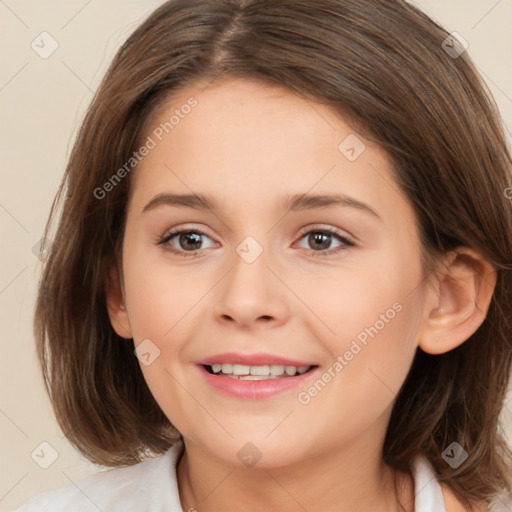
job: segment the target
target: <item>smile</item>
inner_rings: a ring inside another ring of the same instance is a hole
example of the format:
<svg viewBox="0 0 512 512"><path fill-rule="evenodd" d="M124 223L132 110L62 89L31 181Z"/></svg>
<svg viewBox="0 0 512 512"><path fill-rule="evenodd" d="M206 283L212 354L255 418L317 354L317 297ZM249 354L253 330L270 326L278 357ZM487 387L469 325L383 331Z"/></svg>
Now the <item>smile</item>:
<svg viewBox="0 0 512 512"><path fill-rule="evenodd" d="M216 393L233 398L242 399L261 400L288 391L296 391L296 388L305 388L307 380L316 378L320 372L319 366L305 361L299 361L268 354L252 354L226 353L210 357L197 362L196 367L199 371L207 388Z"/></svg>

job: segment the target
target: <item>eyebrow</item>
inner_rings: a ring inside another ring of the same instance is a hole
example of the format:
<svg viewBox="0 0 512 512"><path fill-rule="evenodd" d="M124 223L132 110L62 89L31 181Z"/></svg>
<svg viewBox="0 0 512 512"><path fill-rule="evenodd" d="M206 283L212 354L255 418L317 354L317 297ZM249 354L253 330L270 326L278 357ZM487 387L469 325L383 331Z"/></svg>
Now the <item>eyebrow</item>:
<svg viewBox="0 0 512 512"><path fill-rule="evenodd" d="M333 206L349 207L355 209L368 213L382 221L382 219L375 210L368 205L350 196L342 194L295 194L284 198L283 207L293 212L323 208ZM210 210L213 212L218 212L219 208L218 204L213 197L202 194L179 194L161 193L152 198L143 209L141 213L149 211L161 206L165 206L186 207L199 210Z"/></svg>

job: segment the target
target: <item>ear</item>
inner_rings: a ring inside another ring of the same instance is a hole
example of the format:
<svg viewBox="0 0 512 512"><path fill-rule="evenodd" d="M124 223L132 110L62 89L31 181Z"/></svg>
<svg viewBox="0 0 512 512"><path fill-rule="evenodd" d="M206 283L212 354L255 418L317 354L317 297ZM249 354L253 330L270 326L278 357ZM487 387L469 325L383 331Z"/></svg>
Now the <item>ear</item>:
<svg viewBox="0 0 512 512"><path fill-rule="evenodd" d="M133 337L128 315L124 299L124 294L122 282L117 264L112 264L109 268L105 280L105 286L106 300L108 313L112 326L118 335L129 340Z"/></svg>
<svg viewBox="0 0 512 512"><path fill-rule="evenodd" d="M431 354L439 354L447 352L462 344L478 329L485 319L497 281L497 275L493 266L479 254L467 247L460 247L448 253L438 267L438 281L432 288L428 286L426 305L426 314L420 334L418 345L425 352Z"/></svg>

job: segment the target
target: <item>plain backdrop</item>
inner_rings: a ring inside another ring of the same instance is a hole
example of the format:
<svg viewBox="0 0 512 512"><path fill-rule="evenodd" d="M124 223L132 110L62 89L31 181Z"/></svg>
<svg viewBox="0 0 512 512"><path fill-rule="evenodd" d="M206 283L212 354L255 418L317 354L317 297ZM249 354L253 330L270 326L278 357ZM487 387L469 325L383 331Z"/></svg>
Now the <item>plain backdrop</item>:
<svg viewBox="0 0 512 512"><path fill-rule="evenodd" d="M89 463L69 444L58 427L45 391L36 358L32 330L32 316L41 264L37 256L37 244L40 239L78 127L98 85L117 49L134 29L162 1L64 0L57 1L0 0L0 40L3 50L0 71L0 184L0 232L1 238L0 297L1 354L0 361L0 511L8 511L37 493L70 484L99 469ZM512 34L512 0L416 0L416 4L448 29L460 33L469 44L468 51L492 90L510 132L512 125L512 70L511 66ZM510 394L502 416L508 439L512 441L512 398ZM48 58L42 58L41 52L51 50L51 39L41 32L48 32L59 46ZM45 37L48 44L37 46L38 37Z"/></svg>

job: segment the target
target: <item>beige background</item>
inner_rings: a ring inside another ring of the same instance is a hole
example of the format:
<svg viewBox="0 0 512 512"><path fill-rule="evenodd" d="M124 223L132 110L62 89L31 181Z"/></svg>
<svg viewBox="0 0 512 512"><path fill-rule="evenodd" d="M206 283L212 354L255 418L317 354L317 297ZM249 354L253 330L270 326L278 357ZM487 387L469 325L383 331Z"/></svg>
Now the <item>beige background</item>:
<svg viewBox="0 0 512 512"><path fill-rule="evenodd" d="M1 352L0 363L0 511L8 511L39 492L67 485L97 470L74 450L59 430L43 387L35 356L32 332L32 316L40 263L33 250L40 238L79 123L113 55L132 30L161 2L156 0L106 1L92 0L40 1L0 0L0 35L3 48L0 72L1 146L0 230L1 240L0 297ZM468 41L470 53L494 94L510 132L512 128L512 71L510 58L512 47L512 0L423 0L414 2L451 31L457 31ZM30 45L43 31L48 31L60 46L49 58L43 60ZM508 438L512 441L512 394L503 411L503 419ZM51 463L52 449L41 442L49 443L59 456L48 469L42 469L31 457L31 453L41 463Z"/></svg>

